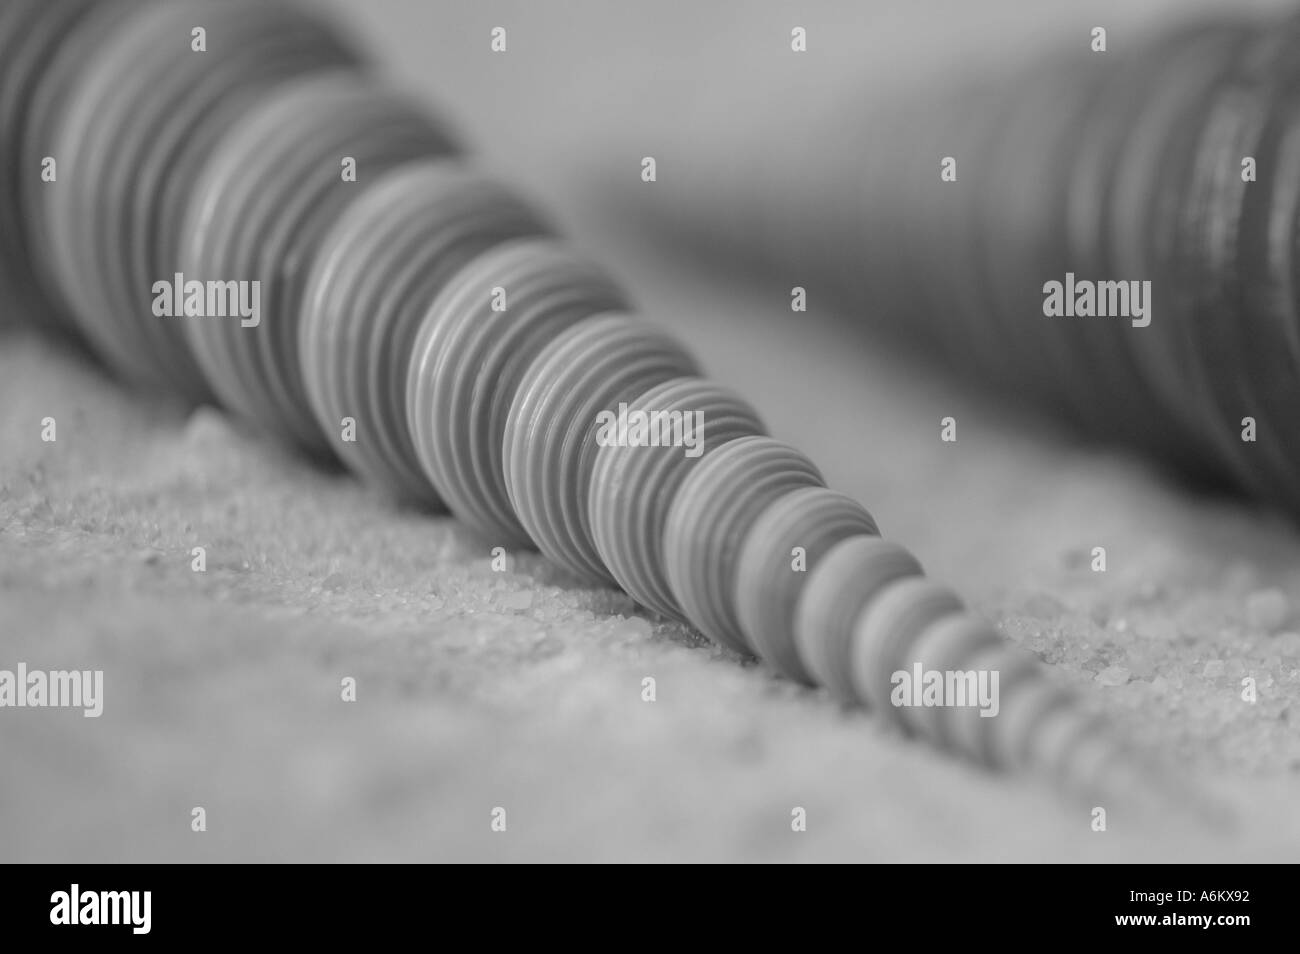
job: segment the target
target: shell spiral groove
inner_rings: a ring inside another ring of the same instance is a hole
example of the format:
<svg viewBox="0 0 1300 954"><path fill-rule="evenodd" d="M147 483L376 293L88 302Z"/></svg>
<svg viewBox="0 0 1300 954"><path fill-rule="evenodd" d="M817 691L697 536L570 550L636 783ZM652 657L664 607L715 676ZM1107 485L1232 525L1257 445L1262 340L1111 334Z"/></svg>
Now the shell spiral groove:
<svg viewBox="0 0 1300 954"><path fill-rule="evenodd" d="M636 398L657 385L676 378L696 375L698 370L689 354L666 334L628 315L593 316L560 334L536 356L519 385L509 415L503 445L503 466L511 504L528 534L546 556L581 577L602 584L614 584L614 579L602 562L592 533L588 502L598 447L594 440L597 412Z"/></svg>
<svg viewBox="0 0 1300 954"><path fill-rule="evenodd" d="M345 417L355 417L358 437L355 442L334 442L334 448L354 471L401 497L435 507L439 502L430 482L424 477L406 418L408 358L429 303L454 275L481 252L508 239L544 233L547 229L535 213L509 192L451 161L436 160L407 163L380 177L343 211L324 238L304 293L299 345L306 391L322 433L334 433ZM366 325L351 319L358 314L368 316Z"/></svg>
<svg viewBox="0 0 1300 954"><path fill-rule="evenodd" d="M560 242L550 239L520 239L485 251L456 273L429 306L410 356L406 415L425 474L455 515L487 536L523 545L529 540L511 506L502 461L507 419L519 384L529 363L552 338L592 315L625 307L624 295L598 267L573 256Z"/></svg>
<svg viewBox="0 0 1300 954"><path fill-rule="evenodd" d="M600 268L572 255L530 206L456 162L454 141L441 122L371 80L349 42L313 14L281 0L106 0L102 2L9 3L0 14L0 127L26 129L1 155L3 222L20 222L21 235L2 235L4 289L17 285L30 256L43 289L42 315L70 313L81 332L125 380L197 401L210 397L274 436L317 454L336 455L365 480L433 507L440 503L494 544L531 545L584 580L618 584L646 608L689 623L729 650L759 656L792 680L827 685L838 699L861 701L917 734L989 766L1042 765L1086 788L1103 782L1070 761L1076 748L1099 763L1117 752L1107 731L1080 716L1067 696L948 591L928 580L906 549L880 539L873 516L851 499L826 488L816 467L795 450L766 436L756 412L732 393L702 378L687 349L632 314L625 294ZM1008 718L987 719L960 708L900 708L890 703L890 674L918 663L943 669L1002 668ZM201 281L261 281L263 314L254 328L223 318L155 318L146 290L175 271ZM597 414L699 414L700 457L676 447L598 441ZM53 131L62 172L56 186L18 186ZM37 29L48 57L9 60L14 38ZM208 27L207 53L190 53L190 28ZM342 157L356 159L357 182L339 176ZM356 421L355 444L338 436L345 417ZM75 64L62 50L98 50ZM44 188L46 200L34 207L23 195Z"/></svg>
<svg viewBox="0 0 1300 954"><path fill-rule="evenodd" d="M220 403L275 434L310 450L327 452L331 444L318 427L305 392L299 352L299 326L306 279L327 230L356 194L341 178L341 159L350 158L371 178L406 162L453 153L450 137L418 108L360 76L343 71L294 80L267 94L211 156L190 201L181 271L205 280L247 279L261 281L265 323L253 330L225 320L182 320L186 336Z"/></svg>
<svg viewBox="0 0 1300 954"><path fill-rule="evenodd" d="M664 533L664 557L670 585L688 618L708 637L740 654L753 653L736 610L736 563L744 533L761 511L780 497L797 488L825 486L815 465L795 449L765 436L743 436L707 453L681 484L669 510Z"/></svg>

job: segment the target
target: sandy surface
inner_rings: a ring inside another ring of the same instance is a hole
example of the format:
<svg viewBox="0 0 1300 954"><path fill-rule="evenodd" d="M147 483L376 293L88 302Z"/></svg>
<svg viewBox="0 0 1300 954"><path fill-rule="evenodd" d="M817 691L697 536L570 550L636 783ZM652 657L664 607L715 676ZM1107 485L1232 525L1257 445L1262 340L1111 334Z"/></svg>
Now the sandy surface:
<svg viewBox="0 0 1300 954"><path fill-rule="evenodd" d="M1078 444L1026 410L1001 407L842 331L833 314L790 315L787 283L729 282L664 249L585 186L581 163L561 164L567 141L535 117L544 93L525 93L526 57L489 78L452 39L400 30L399 2L376 5L375 41L393 50L395 71L436 94L454 73L465 81L456 118L482 142L486 161L525 185L626 281L649 315L685 336L712 374L748 395L777 435L809 452L836 488L861 498L889 536L909 544L926 566L1150 744L1175 756L1235 809L1233 830L1135 823L1113 813L1107 833L1091 832L1089 811L1034 780L990 777L880 729L870 720L721 652L679 627L641 616L623 595L583 588L527 553L493 573L489 547L449 519L398 510L341 475L318 472L203 409L194 413L127 392L75 358L23 334L0 338L0 667L104 669L105 709L99 720L72 711L0 709L0 860L24 860L1131 860L1300 859L1300 535L1280 518L1234 499L1202 497L1116 452ZM601 108L573 119L580 92L558 80L549 92L551 113L600 130ZM1283 620L1253 621L1250 606L1273 587L1288 600ZM951 413L961 421L957 444L940 443L938 420ZM1106 546L1109 571L1091 573L1087 554ZM1257 679L1258 702L1240 700L1240 678ZM191 572L192 547L207 548L207 572ZM207 832L190 831L192 807L207 809ZM791 832L792 807L807 809L808 831ZM58 441L39 440L45 416L57 418ZM597 44L591 62L619 60L619 49ZM340 700L343 678L357 679L357 702ZM496 806L507 809L507 832L489 830ZM644 677L657 679L657 702L641 701ZM625 43L648 42L635 22L626 23ZM504 141L533 143L532 163Z"/></svg>

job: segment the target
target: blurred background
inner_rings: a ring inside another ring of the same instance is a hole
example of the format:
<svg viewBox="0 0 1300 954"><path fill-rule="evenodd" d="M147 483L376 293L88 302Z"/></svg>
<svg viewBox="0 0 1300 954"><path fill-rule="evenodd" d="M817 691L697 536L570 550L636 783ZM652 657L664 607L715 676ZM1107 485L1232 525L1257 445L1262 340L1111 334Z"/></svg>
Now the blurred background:
<svg viewBox="0 0 1300 954"><path fill-rule="evenodd" d="M819 462L831 486L861 499L883 528L1021 643L1130 724L1136 738L1172 753L1237 808L1236 831L1088 829L1089 815L1032 780L992 778L901 739L637 609L623 595L580 588L526 553L505 576L490 571L488 545L449 521L400 512L344 478L319 473L204 409L192 413L128 393L76 358L20 331L0 343L0 665L105 670L105 715L11 709L0 714L0 858L7 860L1283 860L1300 850L1300 613L1300 540L1276 512L1236 497L1188 489L1128 452L1082 442L1050 416L996 396L858 332L860 321L810 289L808 313L791 313L788 274L732 268L700 210L752 189L755 168L779 209L805 170L826 163L827 131L927 90L1086 45L1091 27L1106 26L1111 50L1221 4L1206 2L666 2L371 2L330 5L368 41L392 79L451 118L483 165L546 207L575 243L623 279L646 315L681 334L713 376L752 400L773 432ZM1281 620L1251 612L1278 592L1289 602ZM1259 678L1258 704L1238 698L1243 674ZM208 573L189 572L192 546L208 547ZM939 420L958 417L958 443L939 442ZM40 419L58 417L58 444L40 442ZM791 55L790 29L807 29L808 53ZM791 807L808 809L808 832L790 832ZM508 52L490 52L490 29L507 28ZM641 157L657 158L658 182L641 182ZM507 808L508 832L489 831L492 808ZM340 702L342 678L357 678L357 702ZM658 702L641 702L643 677L657 678ZM206 808L208 831L190 831L192 807ZM1090 572L1094 546L1108 552L1107 573ZM1233 11L1282 9L1282 3L1231 3Z"/></svg>

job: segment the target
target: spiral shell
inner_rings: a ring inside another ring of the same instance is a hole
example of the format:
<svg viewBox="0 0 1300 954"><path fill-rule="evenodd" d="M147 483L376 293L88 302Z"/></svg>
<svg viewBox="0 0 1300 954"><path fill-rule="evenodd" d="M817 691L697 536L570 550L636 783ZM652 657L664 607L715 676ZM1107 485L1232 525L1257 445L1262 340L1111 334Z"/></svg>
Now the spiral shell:
<svg viewBox="0 0 1300 954"><path fill-rule="evenodd" d="M968 661L990 647L1004 647L1005 641L990 622L974 613L962 612L943 616L921 630L906 651L904 668L919 662L924 670L941 672L969 670ZM949 713L942 709L922 707L911 707L901 710L900 717L906 728L945 748L956 750L957 744L949 723Z"/></svg>
<svg viewBox="0 0 1300 954"><path fill-rule="evenodd" d="M23 194L38 193L45 184L40 178L42 153L29 164L24 163L24 128L32 113L30 107L47 75L49 63L68 43L68 37L77 33L90 17L94 0L71 0L51 5L45 0L8 0L0 11L0 142L8 145L0 151L0 306L0 324L6 323L12 313L19 311L28 316L39 316L51 310L43 301L32 279L34 263L30 254L22 217Z"/></svg>
<svg viewBox="0 0 1300 954"><path fill-rule="evenodd" d="M403 499L436 507L440 503L420 464L406 419L410 356L423 319L441 289L474 257L504 240L548 232L540 217L509 191L448 159L408 163L378 177L338 218L322 242L304 292L299 345L305 388L320 428L326 434L339 435L341 422L350 416L355 422L355 440L335 440L334 449L357 474Z"/></svg>
<svg viewBox="0 0 1300 954"><path fill-rule="evenodd" d="M828 688L833 696L844 701L855 700L854 688L850 677L852 640L856 621L870 601L889 583L905 577L920 576L923 572L921 565L908 551L896 543L874 536L855 535L846 538L832 546L817 563L809 567L807 580L798 598L792 630L798 655L812 679Z"/></svg>
<svg viewBox="0 0 1300 954"><path fill-rule="evenodd" d="M16 160L16 174L19 179L16 210L22 247L17 267L29 275L36 294L32 302L32 320L46 329L75 334L76 325L68 295L58 273L50 226L45 212L48 184L35 178L46 157L54 157L62 118L79 87L86 66L104 38L114 32L122 21L148 0L93 0L83 15L60 36L56 45L45 53L27 98L18 134L4 151ZM56 4L41 0L42 17L57 8L70 9L72 5Z"/></svg>
<svg viewBox="0 0 1300 954"><path fill-rule="evenodd" d="M331 30L288 4L258 0L186 0L142 7L104 40L88 64L61 122L54 153L62 165L59 186L47 190L47 207L59 276L70 294L78 326L109 364L130 381L203 399L208 395L183 335L183 320L162 320L152 309L154 282L170 281L176 270L181 217L200 169L232 120L275 85L303 73L356 63L356 56ZM197 22L207 30L208 52L192 51L190 31Z"/></svg>
<svg viewBox="0 0 1300 954"><path fill-rule="evenodd" d="M423 471L455 515L491 539L516 546L531 543L511 506L502 461L507 418L529 364L552 338L586 317L627 306L623 294L601 268L577 257L553 239L524 239L503 244L474 258L451 279L432 304L420 328L410 361L407 415Z"/></svg>
<svg viewBox="0 0 1300 954"><path fill-rule="evenodd" d="M1077 706L1077 698L1073 692L1041 676L1037 678L1020 679L1009 685L1000 685L999 713L995 719L984 720L989 723L986 741L975 745L967 753L994 766L1009 770L1021 768L1029 764L1034 737L1037 727L1043 724L1051 712L1059 708L1073 708ZM969 740L976 733L965 733L961 736Z"/></svg>
<svg viewBox="0 0 1300 954"><path fill-rule="evenodd" d="M701 444L703 456L690 458L682 446L653 446L609 443L599 449L592 476L588 505L593 538L600 557L618 584L644 606L676 619L686 621L667 576L664 534L670 509L682 483L699 462L731 440L764 432L756 412L730 391L698 377L674 378L650 389L628 404L628 420L639 414L684 415L691 412L699 424L695 437Z"/></svg>
<svg viewBox="0 0 1300 954"><path fill-rule="evenodd" d="M282 86L249 111L212 154L191 200L182 265L185 273L203 280L255 280L261 283L261 318L256 327L223 318L184 319L183 326L197 359L222 403L243 417L309 451L327 454L332 444L319 427L307 397L299 354L299 323L306 280L327 230L367 183L404 162L453 154L456 150L443 126L406 100L349 71L317 75ZM358 182L344 181L341 164L346 157L356 161Z"/></svg>
<svg viewBox="0 0 1300 954"><path fill-rule="evenodd" d="M881 714L893 713L896 720L902 721L890 699L892 674L904 668L906 650L926 626L948 614L963 609L960 599L947 588L924 577L907 577L888 584L870 601L856 622L851 645L851 678L858 698L869 708Z"/></svg>
<svg viewBox="0 0 1300 954"><path fill-rule="evenodd" d="M0 292L28 300L55 317L65 309L106 360L128 379L196 400L213 393L230 409L304 450L340 456L357 474L403 498L447 507L495 543L538 546L548 558L588 581L617 583L646 608L692 624L727 649L758 655L780 673L867 706L906 731L994 769L1036 768L1073 791L1130 792L1143 768L1127 742L939 583L900 545L884 540L863 506L825 487L820 471L798 451L767 436L755 410L729 391L703 379L686 348L628 311L627 297L601 268L572 253L525 202L461 165L452 137L438 120L370 81L348 39L285 0L59 0L6 0L0 19ZM1169 84L1190 65L1137 64L1110 85L1071 92L1066 116L1052 116L1052 162L1069 152L1057 138L1077 118L1100 124L1059 207L1044 179L1021 191L1047 160L1018 146L1056 107L1054 95L1032 88L1006 104L991 128L948 110L986 158L973 199L925 195L897 245L875 238L876 276L846 285L878 288L902 313L913 291L874 282L883 269L911 279L937 278L919 291L932 311L964 288L971 322L1011 322L1022 279L1071 250L1088 262L1107 261L1099 244L1125 210L1116 204L1149 186L1161 193L1152 208L1188 234L1169 240L1167 221L1139 243L1166 274L1207 264L1214 295L1225 298L1224 262L1234 258L1253 284L1242 308L1261 329L1287 326L1299 306L1278 235L1291 235L1300 191L1280 182L1252 191L1221 180L1206 157L1253 145L1261 156L1300 158L1300 131L1273 108L1290 102L1287 83L1261 82L1256 69L1283 57L1294 31L1245 45L1242 32L1201 37L1235 85L1213 95L1251 105L1250 121L1179 133L1200 159L1179 159L1176 186L1153 185L1150 167L1112 183L1114 162L1131 153L1152 164L1172 154L1147 139L1135 145L1093 112L1148 74ZM146 292L177 269L195 280L264 283L262 323L246 328L228 318L151 319ZM1002 703L996 720L970 705L892 706L892 674L920 665L924 671L997 673ZM1203 304L1187 301L1154 366L1224 340ZM1251 381L1199 396L1218 412L1238 396L1282 400L1291 384ZM1003 207L1020 251L1042 245L1025 263L977 240ZM1008 353L1052 355L1033 381L1050 382L1064 354L1038 326ZM950 224L967 242L941 269L928 239L935 220ZM1207 214L1240 206L1241 235L1210 230ZM60 157L58 188L30 186L44 154ZM1064 234L1041 235L1056 209L1074 211ZM200 22L208 32L209 53L189 50L189 30ZM678 432L624 422L623 417L679 423ZM853 214L832 217L844 236L859 235ZM1090 355L1115 356L1116 342L1087 341ZM356 441L334 437L346 417L354 420ZM1194 105L1160 87L1181 116ZM1269 346L1236 343L1233 361ZM358 182L341 176L343 159L356 160ZM977 360L996 360L998 347L983 341ZM1191 195L1197 201L1171 212L1167 200ZM1287 452L1273 447L1270 467L1285 467ZM1144 367L1136 350L1115 367ZM1123 115L1146 116L1144 100ZM1291 352L1267 366L1288 369Z"/></svg>
<svg viewBox="0 0 1300 954"><path fill-rule="evenodd" d="M1031 734L1028 744L1032 746L1032 733L1039 731L1036 725L1020 726L1010 721L1005 725L1001 725L1001 714L995 717L985 717L978 706L950 706L940 710L943 723L943 736L952 749L987 767L998 767L999 751L1014 750L1018 743L1013 731L1021 727ZM1043 678L1040 667L1036 659L1025 651L1004 641L981 647L952 667L954 671L999 674L999 705L1003 696L1013 696L1022 682L1032 682ZM1000 746L994 742L997 736L1006 733ZM900 714L913 710L901 708L897 710ZM902 669L912 660L905 657Z"/></svg>
<svg viewBox="0 0 1300 954"><path fill-rule="evenodd" d="M819 471L803 454L785 444L764 436L742 436L705 455L681 483L669 510L664 531L663 558L670 587L687 619L712 640L740 654L754 653L744 634L736 606L737 558L745 535L759 514L778 498L796 488L825 486Z"/></svg>
<svg viewBox="0 0 1300 954"><path fill-rule="evenodd" d="M874 519L861 505L844 495L819 486L796 488L775 499L756 515L739 548L735 578L735 601L742 631L753 650L786 677L811 685L814 680L801 659L794 634L796 606L808 579L807 568L814 568L833 546L848 537L879 534ZM794 548L803 550L803 568L795 568ZM819 633L804 640L822 638Z"/></svg>
<svg viewBox="0 0 1300 954"><path fill-rule="evenodd" d="M1112 742L1108 722L1104 716L1075 706L1057 706L1048 710L1034 727L1027 744L1026 759L1040 774L1064 786L1072 783L1076 786L1086 781L1078 770L1076 761L1096 741Z"/></svg>
<svg viewBox="0 0 1300 954"><path fill-rule="evenodd" d="M583 320L557 336L530 364L519 385L508 418L503 443L503 467L509 499L521 525L545 556L584 579L606 584L615 582L602 562L592 534L587 507L597 452L598 412L610 411L668 380L699 373L692 358L678 343L640 318L611 313Z"/></svg>

